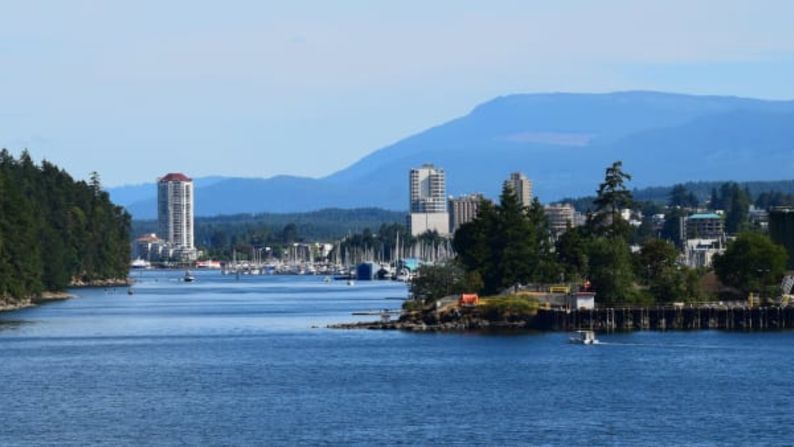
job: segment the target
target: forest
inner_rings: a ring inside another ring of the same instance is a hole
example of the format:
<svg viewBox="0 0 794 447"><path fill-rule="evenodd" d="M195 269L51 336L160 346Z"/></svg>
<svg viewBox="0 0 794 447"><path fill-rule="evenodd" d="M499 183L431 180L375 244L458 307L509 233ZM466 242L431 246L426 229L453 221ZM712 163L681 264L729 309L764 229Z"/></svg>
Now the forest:
<svg viewBox="0 0 794 447"><path fill-rule="evenodd" d="M25 150L17 159L4 148L0 153L0 303L11 304L34 297L46 291L61 291L74 284L89 284L100 280L123 279L127 277L130 254L129 236L131 218L125 211L111 202L107 193L102 190L98 173L93 173L89 181L76 181L65 171L46 160L37 165Z"/></svg>

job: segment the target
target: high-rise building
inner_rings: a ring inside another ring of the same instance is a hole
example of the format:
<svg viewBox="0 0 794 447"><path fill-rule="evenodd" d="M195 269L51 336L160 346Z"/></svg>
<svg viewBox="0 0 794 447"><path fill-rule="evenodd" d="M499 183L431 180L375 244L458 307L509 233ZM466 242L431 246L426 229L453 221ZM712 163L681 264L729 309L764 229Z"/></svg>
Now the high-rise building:
<svg viewBox="0 0 794 447"><path fill-rule="evenodd" d="M571 204L554 204L545 206L545 213L549 222L550 228L555 235L558 236L564 233L569 226L572 227L577 226L577 221L575 209Z"/></svg>
<svg viewBox="0 0 794 447"><path fill-rule="evenodd" d="M482 194L476 193L474 194L464 195L456 198L451 196L448 201L449 219L449 226L451 234L455 232L460 226L473 220L478 214L481 202L484 198Z"/></svg>
<svg viewBox="0 0 794 447"><path fill-rule="evenodd" d="M531 205L533 197L532 192L532 181L523 174L519 172L511 173L505 183L511 187L522 205L527 208Z"/></svg>
<svg viewBox="0 0 794 447"><path fill-rule="evenodd" d="M410 211L413 213L442 213L446 212L446 183L444 170L437 168L432 165L427 164L419 168L413 168L410 172Z"/></svg>
<svg viewBox="0 0 794 447"><path fill-rule="evenodd" d="M196 259L196 251L194 245L194 199L192 179L181 173L169 173L158 180L158 218L159 236L165 240L173 250L174 257L184 261Z"/></svg>
<svg viewBox="0 0 794 447"><path fill-rule="evenodd" d="M416 236L429 231L435 231L443 235L449 235L449 218L447 210L446 182L444 170L428 164L421 167L411 169L409 178L410 188L410 214L408 218L408 224L411 234Z"/></svg>

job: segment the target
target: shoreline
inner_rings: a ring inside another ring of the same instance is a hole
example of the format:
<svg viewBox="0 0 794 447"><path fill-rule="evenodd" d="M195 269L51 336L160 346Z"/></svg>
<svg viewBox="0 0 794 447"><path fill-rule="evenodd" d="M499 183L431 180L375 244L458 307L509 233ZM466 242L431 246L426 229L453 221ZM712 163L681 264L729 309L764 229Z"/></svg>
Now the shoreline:
<svg viewBox="0 0 794 447"><path fill-rule="evenodd" d="M55 302L69 300L77 296L66 291L46 291L35 297L29 297L13 302L0 301L0 313L5 312L11 312L24 309ZM69 285L69 289L103 288L114 287L128 287L134 283L133 278L128 278L120 279L112 279L98 280L86 282L78 281L74 281Z"/></svg>
<svg viewBox="0 0 794 447"><path fill-rule="evenodd" d="M411 332L474 332L486 330L565 332L587 329L603 332L658 331L677 330L723 330L770 331L794 329L794 306L776 306L754 307L747 306L719 307L661 307L603 308L588 310L543 309L531 314L506 314L494 319L471 308L455 308L442 311L404 312L396 321L380 321L341 323L325 326L330 329L401 330Z"/></svg>

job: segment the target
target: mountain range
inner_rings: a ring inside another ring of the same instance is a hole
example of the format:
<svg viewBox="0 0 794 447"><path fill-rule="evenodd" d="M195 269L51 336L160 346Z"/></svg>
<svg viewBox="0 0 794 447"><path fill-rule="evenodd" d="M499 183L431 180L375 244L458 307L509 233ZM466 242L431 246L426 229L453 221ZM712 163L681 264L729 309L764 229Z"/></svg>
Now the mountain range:
<svg viewBox="0 0 794 447"><path fill-rule="evenodd" d="M408 172L410 168L431 162L446 169L448 194L479 192L495 198L509 172L522 171L534 181L534 193L544 201L592 194L603 176L604 168L614 160L622 160L626 171L633 175L632 187L646 187L692 181L791 179L794 174L794 101L777 101L721 96L704 96L638 91L601 94L551 93L507 95L479 105L467 115L426 130L375 151L346 168L322 178L279 176L268 178L203 177L196 179L196 216L267 212L300 212L332 207L342 208L375 207L404 211L408 206ZM113 200L142 220L156 215L156 189L154 183L108 189Z"/></svg>

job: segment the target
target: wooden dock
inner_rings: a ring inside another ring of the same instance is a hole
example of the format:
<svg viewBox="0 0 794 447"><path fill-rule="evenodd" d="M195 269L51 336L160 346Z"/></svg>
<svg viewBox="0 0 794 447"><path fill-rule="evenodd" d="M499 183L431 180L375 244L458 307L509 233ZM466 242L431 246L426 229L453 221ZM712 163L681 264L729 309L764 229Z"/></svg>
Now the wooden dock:
<svg viewBox="0 0 794 447"><path fill-rule="evenodd" d="M555 331L571 331L581 329L591 329L599 331L666 330L687 330L710 329L739 330L777 330L794 328L794 306L784 306L751 307L745 306L717 307L661 307L652 307L597 308L593 310L539 310L532 324L536 329Z"/></svg>

